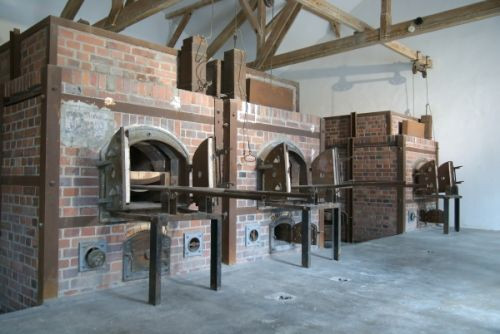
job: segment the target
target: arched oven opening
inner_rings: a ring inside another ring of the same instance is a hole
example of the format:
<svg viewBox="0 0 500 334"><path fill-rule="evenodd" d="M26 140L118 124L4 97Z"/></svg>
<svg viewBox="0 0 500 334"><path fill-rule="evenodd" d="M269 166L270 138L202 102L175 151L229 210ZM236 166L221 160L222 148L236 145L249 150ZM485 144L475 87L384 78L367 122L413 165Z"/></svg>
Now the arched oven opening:
<svg viewBox="0 0 500 334"><path fill-rule="evenodd" d="M273 220L269 227L270 232L269 235L270 239L269 241L270 253L288 250L294 248L295 246L293 242L293 227L295 223L292 217L287 215L288 216L281 216Z"/></svg>
<svg viewBox="0 0 500 334"><path fill-rule="evenodd" d="M120 128L101 151L101 160L98 166L100 171L100 187L101 221L112 221L110 212L115 211L137 209L153 209L161 207L160 196L159 192L138 189L133 187L140 185L158 185L189 186L189 177L191 168L188 150L173 134L159 127L139 125ZM178 206L189 205L188 198L180 196L178 200Z"/></svg>
<svg viewBox="0 0 500 334"><path fill-rule="evenodd" d="M308 168L304 156L299 148L291 142L284 140L271 142L262 149L258 154L258 159L257 168L258 172L257 179L257 190L274 191L290 192L293 186L308 185Z"/></svg>
<svg viewBox="0 0 500 334"><path fill-rule="evenodd" d="M166 143L154 140L144 140L130 146L130 185L188 185L189 180L188 177L186 160L182 156ZM160 202L160 197L158 192L149 192L145 190L131 189L130 198L131 202Z"/></svg>

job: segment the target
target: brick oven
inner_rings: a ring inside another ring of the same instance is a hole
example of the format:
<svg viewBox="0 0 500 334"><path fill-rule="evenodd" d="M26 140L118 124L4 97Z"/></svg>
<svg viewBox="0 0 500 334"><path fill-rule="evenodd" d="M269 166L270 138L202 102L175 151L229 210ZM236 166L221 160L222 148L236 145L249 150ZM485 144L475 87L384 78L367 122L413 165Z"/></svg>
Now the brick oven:
<svg viewBox="0 0 500 334"><path fill-rule="evenodd" d="M334 192L343 205L345 241L361 241L399 233L418 227L416 211L435 206L435 201L416 199L412 190L400 184L413 182L413 171L428 160L437 160L437 144L431 138L408 133L408 122L417 120L391 112L385 112L322 118L298 112L299 85L246 67L245 53L240 50L227 50L223 60L205 60L206 41L199 37L186 39L180 51L55 17L49 17L24 32L13 31L9 42L0 47L1 137L0 312L6 312L41 304L44 300L122 285L148 276L150 256L150 224L144 221L126 221L113 213L134 207L146 210L161 207L161 195L150 186L195 186L227 188L240 191L295 191L298 197L314 198L307 190L311 183L324 183L322 172L336 182L348 181L400 182L387 187L372 185ZM309 241L323 247L332 215L313 204L306 209L263 206L255 201L225 196L214 201L214 209L222 214L222 261L229 265L263 258L273 252L303 246L302 264L310 266ZM190 219L169 224L155 231L163 253L153 255L162 262L162 274L177 275L206 269L210 266L211 220ZM189 213L199 201L189 202L181 195L177 199L176 211ZM321 174L311 176L310 168L322 168ZM337 246L333 257L339 259Z"/></svg>
<svg viewBox="0 0 500 334"><path fill-rule="evenodd" d="M325 144L327 148L334 148L338 150L341 163L342 180L358 182L369 181L388 183L385 185L358 187L345 191L342 200L344 205L343 240L351 242L358 242L402 233L415 229L423 223L418 219L420 210L428 210L436 207L436 200L425 198L418 198L411 187L405 187L403 183L414 184L415 171L426 161L438 161L438 143L432 140L431 120L427 115L419 119L389 111L368 113L355 113L348 115L325 118ZM418 127L421 131L407 132L408 124Z"/></svg>
<svg viewBox="0 0 500 334"><path fill-rule="evenodd" d="M10 41L0 47L1 137L1 158L0 311L5 312L37 305L47 299L117 286L147 276L149 259L149 225L142 222L121 222L108 213L116 207L158 205L158 194L126 188L131 185L195 185L193 170L196 150L211 137L214 142L214 154L220 157L217 185L246 190L257 189L261 171L258 165L267 144L288 145L292 170L290 185L307 183L310 162L320 151L320 118L297 112L298 87L296 83L279 79L245 67L244 53L237 50L228 52L223 65L219 62L208 66L214 76L207 96L207 82L196 77L201 86L178 87L179 68L196 58L188 47L181 51L113 33L108 31L54 17L49 17L22 33L12 32ZM274 221L288 217L296 224L301 222L296 212L256 207L254 201L225 198L217 201L218 210L227 213L222 230L222 260L228 264L255 260L270 255L269 229ZM208 268L210 256L210 220L190 220L171 224L162 230L162 262L164 274L177 275ZM259 100L259 90L286 92L283 104L276 104L272 100ZM130 166L127 177L119 166L119 157ZM318 213L314 211L312 221L318 225ZM189 81L189 70L181 78ZM179 57L187 57L189 62L179 61ZM190 43L203 43L195 37ZM118 178L129 183L115 182Z"/></svg>

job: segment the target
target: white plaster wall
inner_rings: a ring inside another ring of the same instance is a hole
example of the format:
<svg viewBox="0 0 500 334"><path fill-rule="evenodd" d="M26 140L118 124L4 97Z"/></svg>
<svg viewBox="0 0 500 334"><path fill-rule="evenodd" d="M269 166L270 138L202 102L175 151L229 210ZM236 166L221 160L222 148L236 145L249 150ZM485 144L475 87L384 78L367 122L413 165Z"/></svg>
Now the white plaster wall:
<svg viewBox="0 0 500 334"><path fill-rule="evenodd" d="M428 74L429 95L434 121L435 136L440 144L440 162L451 160L464 167L457 172L457 178L466 181L460 188L464 198L462 205L462 225L467 227L500 230L500 178L499 174L500 158L500 132L497 127L500 122L500 17L485 20L402 40L406 44L431 56L435 66ZM383 110L392 110L398 112L408 112L417 116L425 113L426 96L425 80L418 76L412 77L409 63L402 57L382 46L375 46L288 67L279 70L281 76L299 81L301 85L301 111L325 116L345 114L352 112L369 112ZM419 1L398 0L393 2L393 22L398 22L468 4L475 1L450 0L442 1L423 0ZM379 1L365 0L351 12L374 26L379 26Z"/></svg>

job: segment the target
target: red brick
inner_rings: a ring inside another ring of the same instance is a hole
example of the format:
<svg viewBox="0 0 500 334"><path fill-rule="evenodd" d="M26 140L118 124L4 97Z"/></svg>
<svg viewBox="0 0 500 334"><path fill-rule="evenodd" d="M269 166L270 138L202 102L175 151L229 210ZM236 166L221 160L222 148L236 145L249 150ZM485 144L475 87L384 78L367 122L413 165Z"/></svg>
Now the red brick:
<svg viewBox="0 0 500 334"><path fill-rule="evenodd" d="M83 227L81 231L81 236L94 236L96 231L95 228L96 227Z"/></svg>
<svg viewBox="0 0 500 334"><path fill-rule="evenodd" d="M102 39L95 37L91 35L83 34L79 34L76 36L76 40L89 44L99 46L104 46L104 42Z"/></svg>
<svg viewBox="0 0 500 334"><path fill-rule="evenodd" d="M78 228L66 228L68 229L64 229L64 237L67 238L78 237L80 234L80 229Z"/></svg>

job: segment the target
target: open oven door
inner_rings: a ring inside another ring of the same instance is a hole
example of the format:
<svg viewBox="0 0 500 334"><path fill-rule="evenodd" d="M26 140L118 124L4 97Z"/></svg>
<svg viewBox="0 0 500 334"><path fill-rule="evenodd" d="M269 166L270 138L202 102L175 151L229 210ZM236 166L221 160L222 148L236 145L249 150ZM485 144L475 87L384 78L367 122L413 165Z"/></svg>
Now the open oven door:
<svg viewBox="0 0 500 334"><path fill-rule="evenodd" d="M272 149L266 156L263 161L260 161L258 168L261 172L262 184L263 190L268 191L291 192L290 167L288 149L286 143L281 143Z"/></svg>
<svg viewBox="0 0 500 334"><path fill-rule="evenodd" d="M127 132L122 126L112 137L108 145L101 153L101 160L98 165L100 173L100 205L108 211L124 210L130 202L130 167L129 148Z"/></svg>
<svg viewBox="0 0 500 334"><path fill-rule="evenodd" d="M216 187L215 162L215 142L213 137L209 137L200 144L193 155L192 164L192 183L193 187L205 187L212 188ZM198 206L200 211L204 211L208 212L211 211L212 205L211 201L205 196L194 196L194 200Z"/></svg>
<svg viewBox="0 0 500 334"><path fill-rule="evenodd" d="M322 152L315 158L311 164L312 178L312 185L323 185L327 184L332 185L336 185L340 184L339 161L337 149L336 148L332 148L326 150ZM321 196L335 195L335 197L338 197L339 191L332 192L331 190L323 190Z"/></svg>

